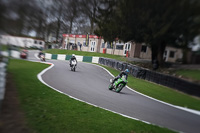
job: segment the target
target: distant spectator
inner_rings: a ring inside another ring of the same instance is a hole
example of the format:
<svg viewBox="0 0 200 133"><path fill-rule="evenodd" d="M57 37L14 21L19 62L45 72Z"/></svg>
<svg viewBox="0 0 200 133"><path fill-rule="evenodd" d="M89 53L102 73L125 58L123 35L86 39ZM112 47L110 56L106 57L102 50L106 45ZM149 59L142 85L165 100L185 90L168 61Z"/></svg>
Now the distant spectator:
<svg viewBox="0 0 200 133"><path fill-rule="evenodd" d="M82 44L80 42L79 48L80 46L80 51L82 51L81 46L82 48Z"/></svg>

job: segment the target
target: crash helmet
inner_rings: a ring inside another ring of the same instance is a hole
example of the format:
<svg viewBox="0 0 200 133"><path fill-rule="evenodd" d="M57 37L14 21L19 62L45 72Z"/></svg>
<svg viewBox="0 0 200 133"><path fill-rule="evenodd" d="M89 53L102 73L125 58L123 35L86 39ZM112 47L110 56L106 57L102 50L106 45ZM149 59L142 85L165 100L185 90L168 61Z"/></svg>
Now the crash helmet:
<svg viewBox="0 0 200 133"><path fill-rule="evenodd" d="M127 73L129 73L129 70L127 69L124 71Z"/></svg>
<svg viewBox="0 0 200 133"><path fill-rule="evenodd" d="M72 57L75 57L75 54L72 54Z"/></svg>

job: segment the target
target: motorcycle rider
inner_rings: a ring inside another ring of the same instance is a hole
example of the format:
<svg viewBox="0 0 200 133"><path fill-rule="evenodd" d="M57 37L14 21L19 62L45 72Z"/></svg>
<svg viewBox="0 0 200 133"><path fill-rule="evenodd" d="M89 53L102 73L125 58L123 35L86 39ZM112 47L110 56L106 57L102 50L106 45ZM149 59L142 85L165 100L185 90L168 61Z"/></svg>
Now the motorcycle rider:
<svg viewBox="0 0 200 133"><path fill-rule="evenodd" d="M125 77L127 81L129 70L127 69L125 69L125 71L120 72L120 74L114 78L113 82L112 83L112 84L120 78L122 78L122 76L126 76Z"/></svg>
<svg viewBox="0 0 200 133"><path fill-rule="evenodd" d="M41 51L43 50L40 50L38 56L40 59L41 55L43 55L45 54Z"/></svg>
<svg viewBox="0 0 200 133"><path fill-rule="evenodd" d="M70 67L72 67L72 61L75 60L76 62L76 66L77 64L77 60L74 53L73 55L72 53L72 57L70 59Z"/></svg>

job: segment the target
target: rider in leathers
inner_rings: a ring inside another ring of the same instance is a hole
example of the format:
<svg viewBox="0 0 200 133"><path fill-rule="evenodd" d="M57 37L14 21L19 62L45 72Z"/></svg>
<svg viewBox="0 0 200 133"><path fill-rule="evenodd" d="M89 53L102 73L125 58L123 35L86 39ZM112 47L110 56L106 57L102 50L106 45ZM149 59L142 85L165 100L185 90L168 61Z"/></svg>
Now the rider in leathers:
<svg viewBox="0 0 200 133"><path fill-rule="evenodd" d="M76 62L76 66L77 64L77 60L74 53L73 55L72 53L72 56L70 60L70 68L72 65L72 61L75 60Z"/></svg>
<svg viewBox="0 0 200 133"><path fill-rule="evenodd" d="M120 78L122 78L122 77L124 74L127 81L129 70L127 69L124 71L120 72L120 74L116 77L114 79L112 83L112 84Z"/></svg>

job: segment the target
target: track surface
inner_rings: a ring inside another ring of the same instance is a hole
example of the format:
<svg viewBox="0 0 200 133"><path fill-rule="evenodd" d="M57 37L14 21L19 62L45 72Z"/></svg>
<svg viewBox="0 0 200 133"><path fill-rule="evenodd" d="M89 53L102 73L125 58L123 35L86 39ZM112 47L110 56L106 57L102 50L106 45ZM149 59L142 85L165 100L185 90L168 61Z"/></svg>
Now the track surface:
<svg viewBox="0 0 200 133"><path fill-rule="evenodd" d="M116 93L112 91L108 90L109 81L112 77L103 69L97 66L87 63L78 62L78 67L76 72L72 72L69 66L69 62L66 61L48 60L48 62L54 63L55 66L46 72L42 75L42 79L48 84L56 89L76 98L84 101L119 113L141 120L164 127L177 131L191 133L196 133L200 131L200 116L177 108L175 108L148 98L132 91L126 88L123 89L121 93ZM30 51L29 59L36 60L33 55L34 53Z"/></svg>

